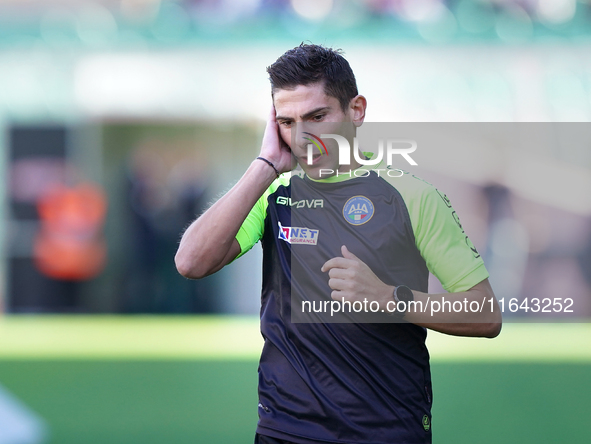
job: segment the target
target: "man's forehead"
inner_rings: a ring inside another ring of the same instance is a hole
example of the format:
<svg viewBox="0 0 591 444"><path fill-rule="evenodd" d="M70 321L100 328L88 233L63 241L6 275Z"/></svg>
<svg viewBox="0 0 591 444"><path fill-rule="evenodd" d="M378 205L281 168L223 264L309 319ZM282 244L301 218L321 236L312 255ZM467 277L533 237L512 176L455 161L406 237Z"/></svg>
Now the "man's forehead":
<svg viewBox="0 0 591 444"><path fill-rule="evenodd" d="M322 84L315 84L311 85L299 85L292 89L279 89L275 90L273 95L274 103L278 116L292 118L303 117L305 114L320 108L331 108L338 107L339 103L336 98L326 95Z"/></svg>

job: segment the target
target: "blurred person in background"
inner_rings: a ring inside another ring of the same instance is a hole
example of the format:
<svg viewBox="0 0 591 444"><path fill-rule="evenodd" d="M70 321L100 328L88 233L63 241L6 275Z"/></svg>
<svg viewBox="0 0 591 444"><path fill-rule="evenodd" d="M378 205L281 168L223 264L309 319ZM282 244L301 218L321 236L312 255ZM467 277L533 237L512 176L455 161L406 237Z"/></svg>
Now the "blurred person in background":
<svg viewBox="0 0 591 444"><path fill-rule="evenodd" d="M206 196L206 180L197 160L185 157L170 148L165 152L165 142L157 141L143 143L136 147L129 159L127 167L126 183L132 229L130 235L132 252L125 275L125 288L122 299L122 311L128 313L179 313L212 312L212 303L203 295L213 290L204 282L191 282L178 279L178 274L168 258L175 253L175 243L178 239L178 233L204 209Z"/></svg>

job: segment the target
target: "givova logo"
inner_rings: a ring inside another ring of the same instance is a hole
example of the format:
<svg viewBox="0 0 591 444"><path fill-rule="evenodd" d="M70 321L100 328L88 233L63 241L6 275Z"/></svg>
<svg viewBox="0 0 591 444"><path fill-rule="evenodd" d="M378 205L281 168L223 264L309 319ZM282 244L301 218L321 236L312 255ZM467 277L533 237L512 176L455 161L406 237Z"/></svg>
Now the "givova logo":
<svg viewBox="0 0 591 444"><path fill-rule="evenodd" d="M278 220L279 231L278 238L283 240L291 244L300 244L317 245L319 230L315 229L300 227L283 227Z"/></svg>
<svg viewBox="0 0 591 444"><path fill-rule="evenodd" d="M374 216L374 205L369 199L364 196L355 196L348 199L343 208L343 216L347 222L353 225L361 225L366 223Z"/></svg>
<svg viewBox="0 0 591 444"><path fill-rule="evenodd" d="M278 196L276 200L276 204L283 205L298 208L318 208L316 207L322 208L324 207L323 203L323 199L312 199L308 200L306 199L298 201L292 201L291 197Z"/></svg>

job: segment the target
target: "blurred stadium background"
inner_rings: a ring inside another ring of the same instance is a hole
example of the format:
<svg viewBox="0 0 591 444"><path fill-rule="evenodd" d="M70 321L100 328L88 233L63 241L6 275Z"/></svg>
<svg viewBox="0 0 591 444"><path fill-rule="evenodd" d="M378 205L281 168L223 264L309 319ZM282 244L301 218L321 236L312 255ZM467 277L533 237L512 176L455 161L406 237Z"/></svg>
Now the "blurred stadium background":
<svg viewBox="0 0 591 444"><path fill-rule="evenodd" d="M261 255L258 247L215 276L193 283L177 275L173 258L181 231L210 201L234 183L257 153L271 96L265 68L286 50L306 41L343 48L369 104L368 122L511 122L526 126L535 141L526 149L506 143L464 159L434 155L421 161L414 172L444 189L462 218L463 226L487 262L498 297L572 297L577 303L576 318L546 318L543 324L508 314L502 336L492 341L430 335L435 396L433 425L436 443L589 443L583 420L591 415L591 139L588 126L591 116L591 2L584 0L178 0L21 0L0 0L0 200L0 440L0 444L53 443L252 443L256 419L257 359L261 344L257 321Z"/></svg>

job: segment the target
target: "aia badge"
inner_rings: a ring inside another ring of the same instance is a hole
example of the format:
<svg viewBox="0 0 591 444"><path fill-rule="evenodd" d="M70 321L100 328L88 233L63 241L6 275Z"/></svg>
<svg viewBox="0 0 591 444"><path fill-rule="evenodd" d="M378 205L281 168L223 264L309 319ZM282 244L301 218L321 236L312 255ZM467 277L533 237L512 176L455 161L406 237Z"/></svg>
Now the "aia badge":
<svg viewBox="0 0 591 444"><path fill-rule="evenodd" d="M343 208L343 216L347 222L353 225L362 225L369 221L374 216L374 205L369 199L363 196L353 196L345 204Z"/></svg>

